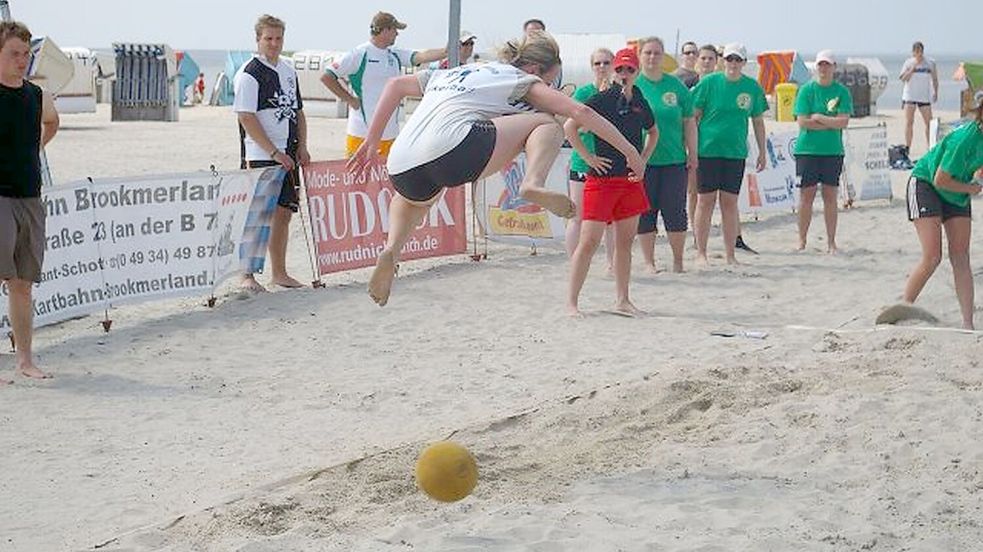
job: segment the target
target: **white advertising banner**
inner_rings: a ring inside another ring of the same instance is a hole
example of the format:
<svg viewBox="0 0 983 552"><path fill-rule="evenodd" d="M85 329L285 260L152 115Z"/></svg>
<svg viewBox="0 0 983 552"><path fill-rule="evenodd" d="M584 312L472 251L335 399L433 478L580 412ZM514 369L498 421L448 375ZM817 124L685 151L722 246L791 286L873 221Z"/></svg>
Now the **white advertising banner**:
<svg viewBox="0 0 983 552"><path fill-rule="evenodd" d="M739 197L739 209L741 213L749 214L765 210L781 210L790 211L796 207L798 196L796 181L795 159L793 153L798 134L795 131L775 134L769 134L766 139L766 168L761 172L757 172L755 167L758 154L758 147L754 140L748 140L748 156L745 167L745 176Z"/></svg>
<svg viewBox="0 0 983 552"><path fill-rule="evenodd" d="M857 128L847 129L844 133L844 146L845 150L844 167L841 183L841 195L847 200L860 200L893 199L891 184L887 127L883 124L875 127Z"/></svg>
<svg viewBox="0 0 983 552"><path fill-rule="evenodd" d="M197 174L86 181L46 190L42 200L47 215L45 254L42 281L33 291L35 326L42 326L126 302L144 301L167 296L209 294L219 282L240 271L261 272L269 233L269 220L278 198L283 172L278 168L217 174ZM7 288L3 285L0 289L0 331L9 331Z"/></svg>
<svg viewBox="0 0 983 552"><path fill-rule="evenodd" d="M500 172L475 184L475 209L481 229L490 240L514 244L536 246L547 245L563 247L566 221L550 213L538 205L527 202L519 196L519 186L525 175L525 154L520 154L513 162ZM546 182L546 188L564 194L568 193L570 150L565 148L560 152L551 169Z"/></svg>

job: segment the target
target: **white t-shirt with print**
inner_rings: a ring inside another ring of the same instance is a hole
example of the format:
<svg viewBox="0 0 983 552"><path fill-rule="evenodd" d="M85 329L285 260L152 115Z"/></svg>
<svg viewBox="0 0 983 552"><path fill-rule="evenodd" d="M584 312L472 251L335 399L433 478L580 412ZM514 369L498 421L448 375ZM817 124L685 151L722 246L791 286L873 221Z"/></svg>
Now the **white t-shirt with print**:
<svg viewBox="0 0 983 552"><path fill-rule="evenodd" d="M390 174L399 174L438 158L458 146L469 133L473 122L492 119L500 116L532 111L532 107L522 100L532 85L542 80L510 65L498 63L464 65L450 70L424 71L417 73L424 95L402 132L398 135L389 153L387 167Z"/></svg>
<svg viewBox="0 0 983 552"><path fill-rule="evenodd" d="M403 68L413 66L414 51L397 48L378 48L369 41L356 47L324 70L338 77L347 77L357 98L359 98L361 106L360 110L349 110L347 134L361 138L366 136L384 87L389 78L401 76ZM388 122L382 136L382 140L392 140L399 132L398 123L399 111L398 107Z"/></svg>
<svg viewBox="0 0 983 552"><path fill-rule="evenodd" d="M934 90L932 74L935 69L936 65L934 60L924 57L921 63L916 62L915 58L909 58L904 64L902 73L914 67L914 71L908 81L904 83L902 94L902 101L909 102L931 103Z"/></svg>

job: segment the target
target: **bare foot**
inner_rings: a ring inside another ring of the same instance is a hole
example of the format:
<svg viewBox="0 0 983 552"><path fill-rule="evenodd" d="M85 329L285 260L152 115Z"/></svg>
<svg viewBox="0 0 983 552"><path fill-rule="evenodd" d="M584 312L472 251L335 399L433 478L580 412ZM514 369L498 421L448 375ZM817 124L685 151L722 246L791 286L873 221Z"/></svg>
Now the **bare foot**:
<svg viewBox="0 0 983 552"><path fill-rule="evenodd" d="M282 276L275 276L270 280L273 284L281 287L293 289L298 288L304 287L304 284L294 278L286 274Z"/></svg>
<svg viewBox="0 0 983 552"><path fill-rule="evenodd" d="M800 241L793 251L798 252L804 251L806 248L806 242L802 241Z"/></svg>
<svg viewBox="0 0 983 552"><path fill-rule="evenodd" d="M381 307L386 305L390 295L392 284L396 274L396 267L395 258L393 252L384 249L380 254L368 284L368 292L373 301Z"/></svg>
<svg viewBox="0 0 983 552"><path fill-rule="evenodd" d="M660 271L656 265L654 264L646 264L645 268L645 272L649 275L653 276L658 274Z"/></svg>
<svg viewBox="0 0 983 552"><path fill-rule="evenodd" d="M695 261L696 266L701 269L708 268L710 265L707 255L705 254L697 254Z"/></svg>
<svg viewBox="0 0 983 552"><path fill-rule="evenodd" d="M568 219L576 216L577 212L576 206L570 198L565 194L535 187L521 189L521 197L526 200L539 205L559 217Z"/></svg>
<svg viewBox="0 0 983 552"><path fill-rule="evenodd" d="M827 248L827 254L832 255L836 255L840 252L835 244L830 244Z"/></svg>
<svg viewBox="0 0 983 552"><path fill-rule="evenodd" d="M673 272L678 274L679 273L684 273L683 261L681 259L679 260L674 260L673 267Z"/></svg>
<svg viewBox="0 0 983 552"><path fill-rule="evenodd" d="M727 259L726 263L729 265L736 266L742 264L735 258L737 257L732 257Z"/></svg>
<svg viewBox="0 0 983 552"><path fill-rule="evenodd" d="M569 317L576 319L583 319L584 317L583 313L579 309L577 305L568 305L566 308L566 312Z"/></svg>
<svg viewBox="0 0 983 552"><path fill-rule="evenodd" d="M630 317L635 317L645 315L646 312L638 308L632 303L626 300L626 301L616 303L611 309L612 313Z"/></svg>
<svg viewBox="0 0 983 552"><path fill-rule="evenodd" d="M32 362L29 361L25 363L19 363L17 367L18 372L25 377L36 379L49 379L53 376L42 371Z"/></svg>
<svg viewBox="0 0 983 552"><path fill-rule="evenodd" d="M245 275L242 279L240 286L241 289L252 293L262 293L268 290L258 282L253 275L249 275Z"/></svg>
<svg viewBox="0 0 983 552"><path fill-rule="evenodd" d="M14 383L12 380L8 380L0 378L0 386L12 385Z"/></svg>

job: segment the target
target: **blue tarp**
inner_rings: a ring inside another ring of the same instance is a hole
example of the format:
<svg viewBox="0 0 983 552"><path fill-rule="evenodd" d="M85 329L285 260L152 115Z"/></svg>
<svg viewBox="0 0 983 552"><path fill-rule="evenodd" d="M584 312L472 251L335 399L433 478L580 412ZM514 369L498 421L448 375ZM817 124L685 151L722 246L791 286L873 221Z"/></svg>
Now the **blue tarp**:
<svg viewBox="0 0 983 552"><path fill-rule="evenodd" d="M217 100L213 105L232 105L234 98L234 94L233 83L235 75L241 67L249 61L253 57L253 53L249 51L229 51L227 55L224 73L226 78L221 83L221 88L218 95Z"/></svg>
<svg viewBox="0 0 983 552"><path fill-rule="evenodd" d="M182 93L189 86L193 85L200 72L199 66L186 50L185 51L178 66L179 84L179 89Z"/></svg>

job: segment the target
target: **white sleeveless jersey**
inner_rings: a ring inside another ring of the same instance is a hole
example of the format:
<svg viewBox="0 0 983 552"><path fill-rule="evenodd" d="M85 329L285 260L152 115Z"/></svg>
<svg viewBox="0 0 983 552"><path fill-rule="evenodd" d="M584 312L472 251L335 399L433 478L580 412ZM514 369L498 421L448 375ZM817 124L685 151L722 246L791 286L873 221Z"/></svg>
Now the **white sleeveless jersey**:
<svg viewBox="0 0 983 552"><path fill-rule="evenodd" d="M531 86L542 80L510 65L497 63L463 65L449 70L425 71L417 73L424 94L421 102L395 140L389 153L387 164L389 174L399 174L434 160L447 153L461 143L470 131L473 122L489 120L501 116L534 110L522 100Z"/></svg>

